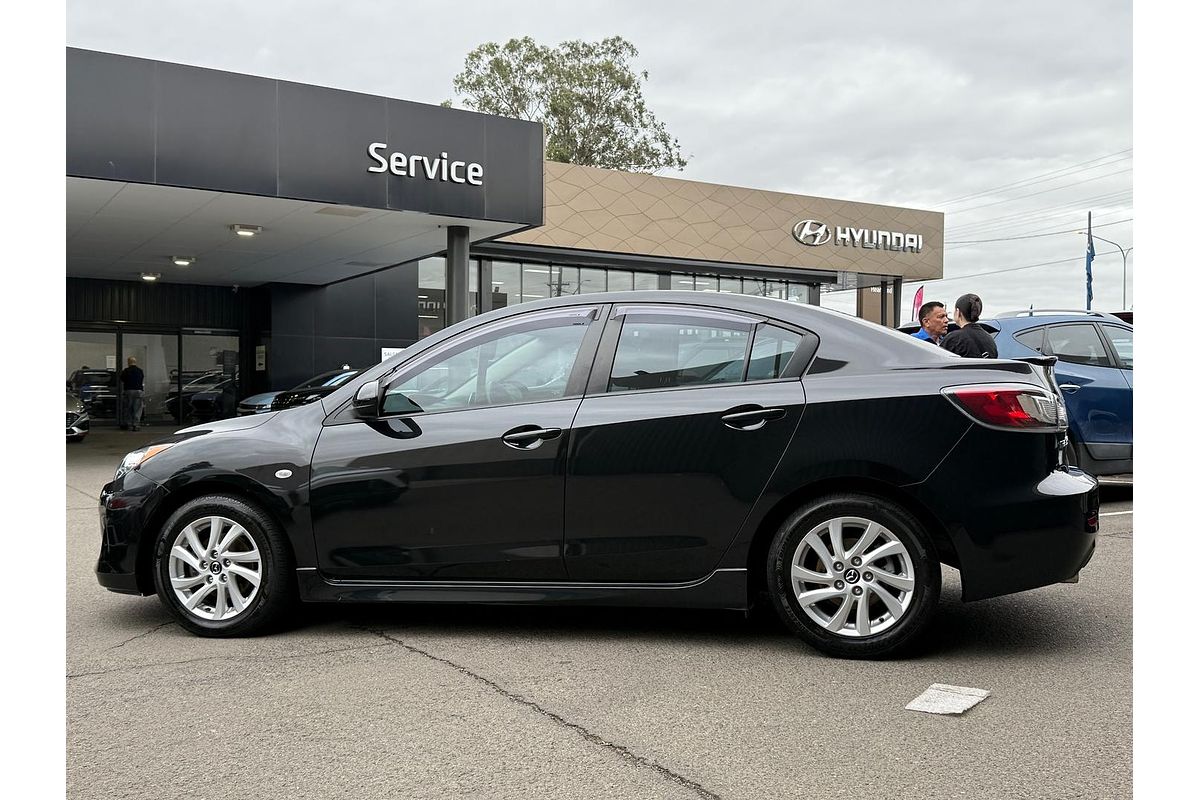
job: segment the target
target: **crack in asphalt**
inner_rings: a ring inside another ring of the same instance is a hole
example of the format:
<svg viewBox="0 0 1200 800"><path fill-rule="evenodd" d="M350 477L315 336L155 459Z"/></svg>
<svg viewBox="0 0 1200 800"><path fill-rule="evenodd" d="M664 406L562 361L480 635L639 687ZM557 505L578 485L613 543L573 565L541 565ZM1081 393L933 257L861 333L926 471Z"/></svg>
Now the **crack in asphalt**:
<svg viewBox="0 0 1200 800"><path fill-rule="evenodd" d="M112 650L118 649L135 640L143 638L167 626L175 624L174 621L167 621L154 626L147 630L131 637L107 649Z"/></svg>
<svg viewBox="0 0 1200 800"><path fill-rule="evenodd" d="M98 502L99 500L99 495L94 495L89 492L67 483L66 486L71 489L82 494L91 499Z"/></svg>
<svg viewBox="0 0 1200 800"><path fill-rule="evenodd" d="M351 647L336 648L309 653L305 653L276 656L248 656L226 655L208 656L199 658L162 662L157 662L119 667L109 669L65 674L67 679L96 676L166 666L180 665L208 661L226 659L239 659L263 662L281 661L319 656L328 654L386 647L387 645L371 644Z"/></svg>
<svg viewBox="0 0 1200 800"><path fill-rule="evenodd" d="M624 746L610 742L580 725L572 722L528 699L512 692L490 679L480 675L453 661L433 654L377 629L361 627L357 629L374 634L408 651L449 666L464 675L484 685L505 698L531 709L561 726L568 728L590 742L613 752L637 766L650 769L666 779L694 791L702 797L721 800L720 796L700 784L633 752Z"/></svg>

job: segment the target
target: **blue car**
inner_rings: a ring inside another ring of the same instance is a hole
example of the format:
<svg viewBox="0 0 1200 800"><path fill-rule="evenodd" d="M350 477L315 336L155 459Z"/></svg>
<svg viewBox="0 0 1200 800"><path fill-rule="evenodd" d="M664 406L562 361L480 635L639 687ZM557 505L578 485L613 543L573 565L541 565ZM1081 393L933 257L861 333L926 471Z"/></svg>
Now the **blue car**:
<svg viewBox="0 0 1200 800"><path fill-rule="evenodd" d="M1004 313L986 322L997 331L994 336L999 358L1020 358L1040 355L1056 355L1055 376L1068 410L1069 436L1067 455L1070 462L1097 476L1131 475L1133 470L1133 326L1113 315L1098 312L1034 310Z"/></svg>

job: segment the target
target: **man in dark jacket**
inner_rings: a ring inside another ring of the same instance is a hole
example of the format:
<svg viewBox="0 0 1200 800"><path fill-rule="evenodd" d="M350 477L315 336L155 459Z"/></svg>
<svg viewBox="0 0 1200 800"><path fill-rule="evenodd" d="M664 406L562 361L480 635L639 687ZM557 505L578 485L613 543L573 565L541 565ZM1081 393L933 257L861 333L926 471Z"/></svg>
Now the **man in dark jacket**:
<svg viewBox="0 0 1200 800"><path fill-rule="evenodd" d="M144 391L144 371L137 366L136 358L130 356L127 360L127 367L120 373L119 377L123 392L123 397L128 415L128 425L133 431L137 431L142 411Z"/></svg>
<svg viewBox="0 0 1200 800"><path fill-rule="evenodd" d="M993 337L977 324L983 308L982 300L976 294L965 294L956 301L954 309L954 320L960 328L945 336L941 345L944 349L964 357L981 358L997 358L997 350Z"/></svg>

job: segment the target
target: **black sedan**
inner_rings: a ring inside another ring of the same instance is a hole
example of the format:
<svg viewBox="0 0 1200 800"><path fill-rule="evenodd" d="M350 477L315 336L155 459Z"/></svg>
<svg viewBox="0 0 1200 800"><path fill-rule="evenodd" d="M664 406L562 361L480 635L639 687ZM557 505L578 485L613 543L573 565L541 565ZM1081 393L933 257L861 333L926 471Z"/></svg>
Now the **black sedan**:
<svg viewBox="0 0 1200 800"><path fill-rule="evenodd" d="M345 367L341 369L325 373L291 390L280 392L272 399L270 407L270 411L279 411L311 403L334 392L338 388L362 371Z"/></svg>
<svg viewBox="0 0 1200 800"><path fill-rule="evenodd" d="M962 359L892 330L835 312L763 298L669 292L628 292L565 297L494 311L447 328L359 375L319 401L295 409L195 426L128 455L102 493L104 535L96 570L100 584L118 593L157 594L185 628L205 637L251 634L275 626L292 601L541 603L746 609L763 597L797 635L828 654L853 657L881 657L911 645L933 617L941 587L940 562L960 569L964 600L976 600L1073 579L1092 556L1098 524L1098 482L1062 460L1066 411L1039 367L1019 361Z"/></svg>

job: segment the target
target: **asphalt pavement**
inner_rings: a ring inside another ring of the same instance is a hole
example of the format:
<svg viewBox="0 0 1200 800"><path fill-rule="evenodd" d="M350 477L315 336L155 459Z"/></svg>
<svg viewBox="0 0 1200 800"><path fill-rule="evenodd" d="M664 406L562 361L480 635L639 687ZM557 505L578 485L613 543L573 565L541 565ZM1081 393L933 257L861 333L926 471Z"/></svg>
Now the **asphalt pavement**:
<svg viewBox="0 0 1200 800"><path fill-rule="evenodd" d="M295 625L273 636L235 640L199 639L179 629L157 599L112 594L99 587L92 572L99 544L97 499L122 454L156 434L97 430L83 444L67 445L67 791L70 798L580 798L1118 798L1131 796L1132 492L1128 486L1103 487L1098 551L1078 582L970 604L960 603L957 573L948 568L933 632L921 650L905 660L858 662L825 658L794 638L770 617L706 611L394 606L303 606ZM935 682L987 689L992 695L959 718L906 711L904 706Z"/></svg>

